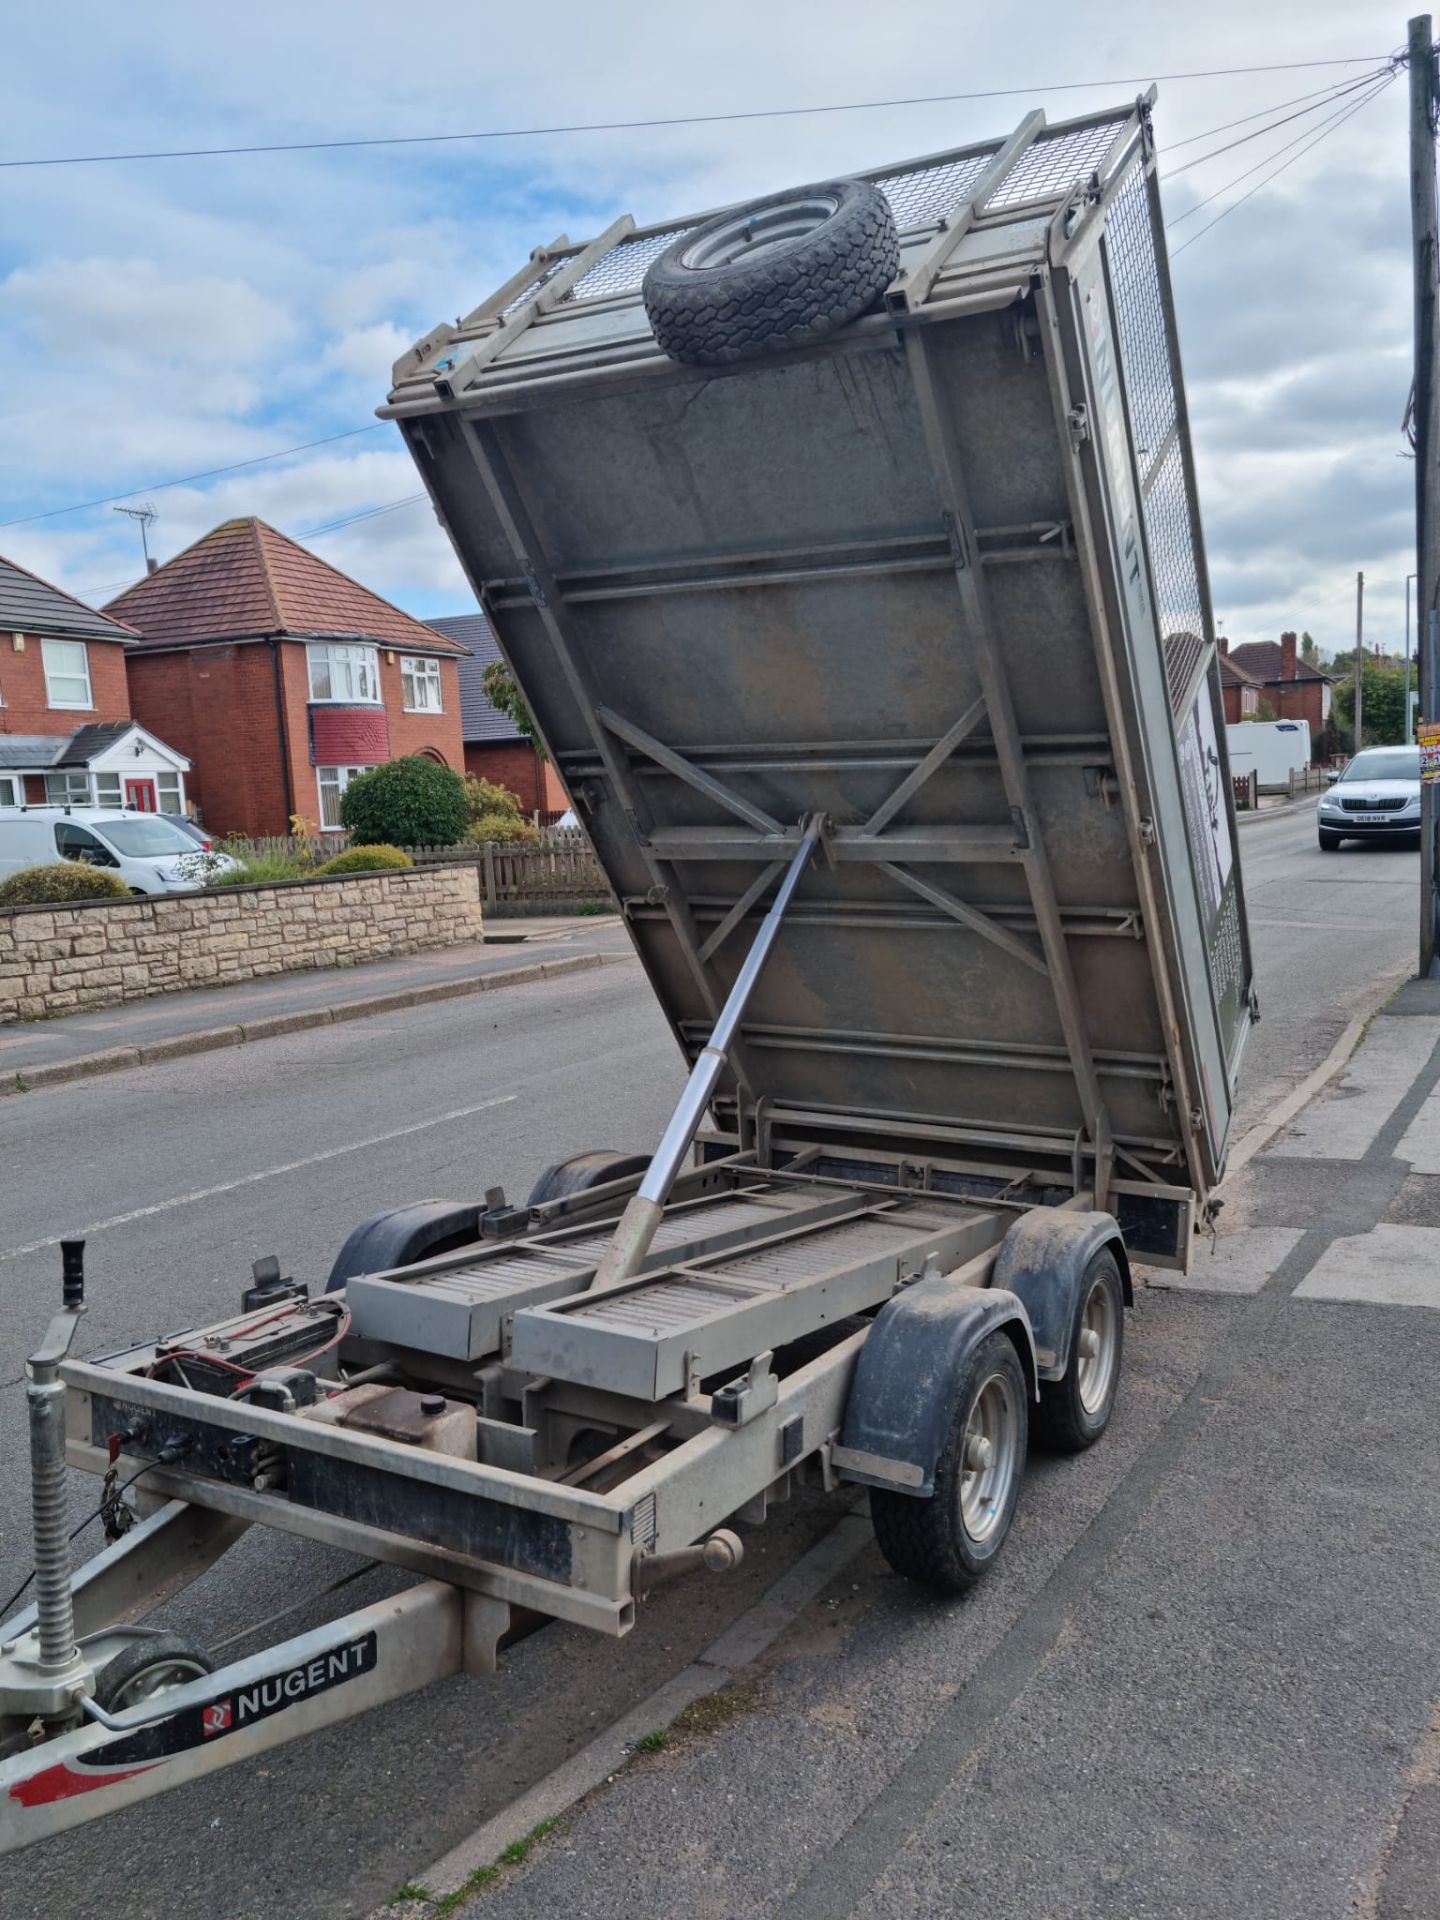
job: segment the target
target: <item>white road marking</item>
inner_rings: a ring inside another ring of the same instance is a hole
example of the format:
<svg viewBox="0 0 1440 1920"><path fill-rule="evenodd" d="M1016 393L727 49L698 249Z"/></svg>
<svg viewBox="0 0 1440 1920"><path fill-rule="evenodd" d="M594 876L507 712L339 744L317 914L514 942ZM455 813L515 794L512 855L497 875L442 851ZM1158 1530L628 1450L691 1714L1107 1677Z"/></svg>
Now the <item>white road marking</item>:
<svg viewBox="0 0 1440 1920"><path fill-rule="evenodd" d="M1440 1038L1440 1018L1428 1016L1392 1016L1378 1019L1340 1082L1297 1121L1291 1132L1268 1150L1271 1157L1308 1157L1337 1160L1360 1160L1426 1064Z"/></svg>
<svg viewBox="0 0 1440 1920"><path fill-rule="evenodd" d="M1197 1240L1189 1274L1155 1268L1146 1273L1147 1286L1158 1291L1168 1289L1250 1295L1259 1291L1304 1234L1302 1228L1260 1227L1220 1235L1212 1247L1203 1239Z"/></svg>
<svg viewBox="0 0 1440 1920"><path fill-rule="evenodd" d="M1395 1150L1395 1157L1411 1163L1413 1172L1426 1175L1440 1175L1440 1090L1436 1090L1424 1101Z"/></svg>
<svg viewBox="0 0 1440 1920"><path fill-rule="evenodd" d="M1437 1230L1423 1226L1379 1224L1363 1235L1334 1241L1294 1293L1294 1299L1342 1301L1440 1308L1440 1266L1435 1257Z"/></svg>
<svg viewBox="0 0 1440 1920"><path fill-rule="evenodd" d="M430 1128L466 1118L518 1099L517 1093L452 1110L382 1134L329 1149L209 1187L184 1194L0 1252L0 1261L37 1253L71 1237L85 1237L219 1196L243 1187L279 1177L424 1131Z"/></svg>

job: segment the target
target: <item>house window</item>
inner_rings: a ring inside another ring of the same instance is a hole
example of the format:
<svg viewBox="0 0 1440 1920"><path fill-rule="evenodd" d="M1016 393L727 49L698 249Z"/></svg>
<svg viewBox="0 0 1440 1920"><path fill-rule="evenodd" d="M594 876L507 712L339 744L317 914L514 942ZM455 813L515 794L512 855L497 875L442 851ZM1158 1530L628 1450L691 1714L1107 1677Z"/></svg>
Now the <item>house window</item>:
<svg viewBox="0 0 1440 1920"><path fill-rule="evenodd" d="M377 652L373 647L345 644L318 644L307 647L309 671L310 698L312 702L360 703L379 703L381 699Z"/></svg>
<svg viewBox="0 0 1440 1920"><path fill-rule="evenodd" d="M317 768L320 808L320 822L323 830L341 830L340 799L351 779L372 769L361 766L334 766Z"/></svg>
<svg viewBox="0 0 1440 1920"><path fill-rule="evenodd" d="M178 815L184 811L181 777L178 772L162 772L155 774L158 797L159 812Z"/></svg>
<svg viewBox="0 0 1440 1920"><path fill-rule="evenodd" d="M53 709L91 709L93 705L86 644L82 642L50 638L42 639L42 653L47 693L47 705Z"/></svg>
<svg viewBox="0 0 1440 1920"><path fill-rule="evenodd" d="M0 809L13 808L19 806L21 799L20 789L22 783L21 776L15 775L0 774Z"/></svg>
<svg viewBox="0 0 1440 1920"><path fill-rule="evenodd" d="M94 777L94 798L96 806L120 809L123 805L123 798L120 775L116 773L96 773Z"/></svg>
<svg viewBox="0 0 1440 1920"><path fill-rule="evenodd" d="M51 805L72 805L86 806L91 804L91 786L89 774L83 771L49 773L45 775L46 804Z"/></svg>
<svg viewBox="0 0 1440 1920"><path fill-rule="evenodd" d="M401 667L403 709L408 712L443 712L440 667L438 658L403 656Z"/></svg>
<svg viewBox="0 0 1440 1920"><path fill-rule="evenodd" d="M1241 689L1241 714L1247 716L1255 715L1258 711L1258 689L1247 687Z"/></svg>

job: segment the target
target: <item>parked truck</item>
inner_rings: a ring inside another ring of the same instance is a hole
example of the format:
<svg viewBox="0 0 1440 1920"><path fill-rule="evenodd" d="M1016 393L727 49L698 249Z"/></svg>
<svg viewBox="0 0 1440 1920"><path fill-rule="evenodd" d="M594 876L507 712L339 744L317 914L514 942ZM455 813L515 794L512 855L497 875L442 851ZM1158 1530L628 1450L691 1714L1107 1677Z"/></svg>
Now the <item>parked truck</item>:
<svg viewBox="0 0 1440 1920"><path fill-rule="evenodd" d="M605 869L690 1078L658 1147L615 1142L547 1168L522 1205L496 1191L404 1206L356 1226L321 1292L261 1261L235 1316L83 1360L70 1350L85 1291L81 1245L64 1249L64 1303L29 1370L37 1601L2 1630L0 1840L8 1848L158 1792L457 1671L487 1674L522 1618L559 1617L616 1637L634 1627L637 1597L678 1572L735 1565L747 1527L800 1482L867 1487L878 1543L900 1575L958 1593L993 1566L1013 1517L1031 1436L1078 1455L1103 1435L1116 1399L1134 1262L1183 1268L1224 1166L1239 1059L1254 1007L1219 691L1147 99L1052 126L1033 112L1007 137L777 194L750 205L543 247L466 319L434 328L398 365L388 403ZM227 1666L147 1620L254 1524L354 1550L420 1576L399 1595ZM109 1546L72 1576L66 1540L65 1464L102 1476Z"/></svg>

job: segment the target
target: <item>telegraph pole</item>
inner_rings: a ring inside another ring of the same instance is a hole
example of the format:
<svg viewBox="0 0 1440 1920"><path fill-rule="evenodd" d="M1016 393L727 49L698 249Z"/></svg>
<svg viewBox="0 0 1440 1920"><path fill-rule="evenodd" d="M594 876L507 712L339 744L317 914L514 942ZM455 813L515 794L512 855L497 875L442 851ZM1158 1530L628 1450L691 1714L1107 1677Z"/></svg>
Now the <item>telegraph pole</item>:
<svg viewBox="0 0 1440 1920"><path fill-rule="evenodd" d="M1364 652L1363 643L1363 598L1364 576L1361 570L1357 575L1356 604L1356 642L1354 660L1353 751L1357 755L1362 749L1363 667Z"/></svg>
<svg viewBox="0 0 1440 1920"><path fill-rule="evenodd" d="M1437 375L1437 213L1435 135L1436 79L1431 16L1412 17L1408 27L1408 59L1410 79L1410 178L1413 231L1417 557L1418 738L1425 738L1420 729L1440 721L1440 480L1435 467L1440 455L1440 379ZM1419 973L1424 978L1440 971L1440 782L1422 783L1422 838Z"/></svg>

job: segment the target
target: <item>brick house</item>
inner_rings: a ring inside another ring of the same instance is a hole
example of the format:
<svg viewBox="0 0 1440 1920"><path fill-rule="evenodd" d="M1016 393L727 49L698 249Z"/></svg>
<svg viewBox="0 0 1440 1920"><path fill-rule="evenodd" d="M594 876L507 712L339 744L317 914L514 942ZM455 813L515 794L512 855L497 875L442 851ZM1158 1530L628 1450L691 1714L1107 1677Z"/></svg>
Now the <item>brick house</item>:
<svg viewBox="0 0 1440 1920"><path fill-rule="evenodd" d="M1222 635L1219 640L1220 655L1219 666L1225 721L1231 725L1246 719L1258 717L1261 695L1261 684L1257 678L1238 666L1228 653L1229 641Z"/></svg>
<svg viewBox="0 0 1440 1920"><path fill-rule="evenodd" d="M554 766L537 752L509 717L491 704L483 685L484 668L501 658L500 649L486 617L480 613L436 618L429 624L470 650L458 663L465 771L507 788L517 796L525 815L562 813L570 802Z"/></svg>
<svg viewBox="0 0 1440 1920"><path fill-rule="evenodd" d="M130 627L93 609L11 561L0 558L0 811L27 805L103 806L178 813L186 810L189 760L132 718L125 659L138 637Z"/></svg>
<svg viewBox="0 0 1440 1920"><path fill-rule="evenodd" d="M1331 686L1329 676L1298 656L1296 633L1286 632L1277 642L1248 642L1231 647L1222 639L1221 675L1227 721L1257 716L1262 703L1271 707L1275 719L1308 721L1313 741L1330 713Z"/></svg>
<svg viewBox="0 0 1440 1920"><path fill-rule="evenodd" d="M193 761L192 792L205 824L217 833L284 834L295 816L322 830L338 828L340 797L353 775L394 758L420 753L458 771L464 767L457 666L464 645L414 619L256 518L225 522L112 602L106 610L138 631L127 657L133 711L142 722L181 747Z"/></svg>

